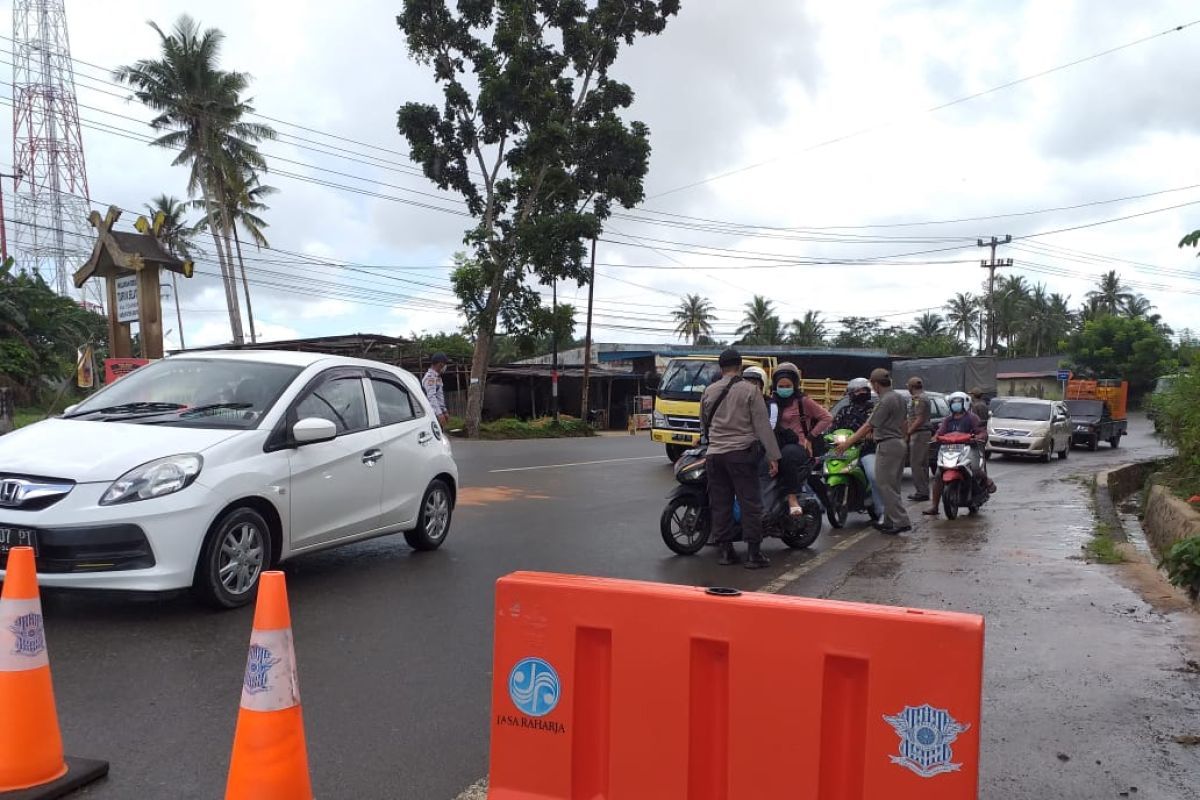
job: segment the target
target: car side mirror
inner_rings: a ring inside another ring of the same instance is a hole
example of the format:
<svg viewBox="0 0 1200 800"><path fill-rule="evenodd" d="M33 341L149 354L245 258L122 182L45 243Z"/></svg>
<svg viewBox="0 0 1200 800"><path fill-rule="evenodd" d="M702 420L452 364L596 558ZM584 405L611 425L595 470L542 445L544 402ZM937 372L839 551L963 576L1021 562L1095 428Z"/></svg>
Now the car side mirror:
<svg viewBox="0 0 1200 800"><path fill-rule="evenodd" d="M292 426L292 439L298 445L313 444L333 440L337 435L337 429L335 423L325 419L313 417L299 420Z"/></svg>
<svg viewBox="0 0 1200 800"><path fill-rule="evenodd" d="M74 412L78 408L79 404L73 404L68 406L63 410L62 415L68 415Z"/></svg>

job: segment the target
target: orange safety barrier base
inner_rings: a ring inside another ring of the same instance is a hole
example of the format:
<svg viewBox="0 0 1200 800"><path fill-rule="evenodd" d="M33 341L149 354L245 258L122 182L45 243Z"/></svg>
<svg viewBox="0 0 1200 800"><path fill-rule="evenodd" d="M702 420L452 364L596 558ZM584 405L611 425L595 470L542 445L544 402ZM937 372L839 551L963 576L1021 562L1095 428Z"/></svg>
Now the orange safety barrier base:
<svg viewBox="0 0 1200 800"><path fill-rule="evenodd" d="M58 800L87 785L108 775L110 765L107 761L79 758L66 756L67 773L60 778L52 782L27 789L8 792L0 792L0 800Z"/></svg>
<svg viewBox="0 0 1200 800"><path fill-rule="evenodd" d="M983 619L978 616L626 581L534 573L513 573L497 584L489 800L963 800L977 797L983 653Z"/></svg>

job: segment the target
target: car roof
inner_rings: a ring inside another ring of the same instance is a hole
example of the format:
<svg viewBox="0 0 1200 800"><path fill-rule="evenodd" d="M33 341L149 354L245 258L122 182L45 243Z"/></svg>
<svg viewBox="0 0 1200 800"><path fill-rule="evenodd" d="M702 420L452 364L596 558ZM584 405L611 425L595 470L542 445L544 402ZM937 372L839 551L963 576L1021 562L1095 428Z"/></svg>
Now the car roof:
<svg viewBox="0 0 1200 800"><path fill-rule="evenodd" d="M330 366L351 366L396 369L390 365L376 361L315 353L278 350L224 350L184 351L168 357L173 360L206 360L237 361L249 363L264 363L285 365L306 368L318 364Z"/></svg>
<svg viewBox="0 0 1200 800"><path fill-rule="evenodd" d="M1011 401L1017 401L1025 403L1043 404L1050 405L1060 404L1065 401L1057 400L1052 400L1041 398L1036 398L1013 396L1006 396L1004 397L997 397L995 401L1000 401L1004 402Z"/></svg>

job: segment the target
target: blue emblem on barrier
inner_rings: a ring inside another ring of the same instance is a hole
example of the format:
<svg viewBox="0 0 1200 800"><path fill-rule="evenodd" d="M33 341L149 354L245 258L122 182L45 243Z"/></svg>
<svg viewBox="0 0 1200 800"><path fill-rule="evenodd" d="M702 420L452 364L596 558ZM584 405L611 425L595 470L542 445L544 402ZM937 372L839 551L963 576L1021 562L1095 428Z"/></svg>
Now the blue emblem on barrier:
<svg viewBox="0 0 1200 800"><path fill-rule="evenodd" d="M884 720L894 729L901 739L899 755L890 757L892 763L905 767L922 777L927 778L961 769L961 763L952 763L953 755L951 745L959 735L969 729L970 725L957 722L946 710L934 708L928 704L917 707L907 707L897 716L884 716Z"/></svg>
<svg viewBox="0 0 1200 800"><path fill-rule="evenodd" d="M269 681L270 670L282 660L274 657L272 653L268 648L253 643L250 647L244 682L245 692L252 695L268 691L271 687Z"/></svg>
<svg viewBox="0 0 1200 800"><path fill-rule="evenodd" d="M540 658L530 657L519 661L511 671L508 683L510 697L515 706L523 713L532 717L540 717L552 712L560 700L561 686L557 673L548 662Z"/></svg>
<svg viewBox="0 0 1200 800"><path fill-rule="evenodd" d="M45 639L42 614L37 613L30 613L16 618L8 629L15 637L13 655L35 657L42 653L45 649Z"/></svg>

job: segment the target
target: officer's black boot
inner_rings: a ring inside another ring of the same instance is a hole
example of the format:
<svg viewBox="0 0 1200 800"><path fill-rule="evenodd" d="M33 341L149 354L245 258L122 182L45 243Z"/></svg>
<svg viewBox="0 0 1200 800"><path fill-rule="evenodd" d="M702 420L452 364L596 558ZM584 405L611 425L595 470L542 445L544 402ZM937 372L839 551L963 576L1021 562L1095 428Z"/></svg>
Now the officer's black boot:
<svg viewBox="0 0 1200 800"><path fill-rule="evenodd" d="M719 545L720 549L719 564L725 566L739 564L741 560L737 553L732 543L724 543Z"/></svg>
<svg viewBox="0 0 1200 800"><path fill-rule="evenodd" d="M748 557L745 566L748 569L759 569L764 568L770 565L770 561L761 552L761 542L750 542L748 545Z"/></svg>

